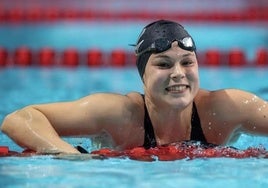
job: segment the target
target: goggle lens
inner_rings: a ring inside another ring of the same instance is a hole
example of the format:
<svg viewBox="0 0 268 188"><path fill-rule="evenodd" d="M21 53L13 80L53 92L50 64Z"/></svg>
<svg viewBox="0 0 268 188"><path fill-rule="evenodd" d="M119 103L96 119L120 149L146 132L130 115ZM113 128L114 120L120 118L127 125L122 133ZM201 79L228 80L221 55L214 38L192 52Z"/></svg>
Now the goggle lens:
<svg viewBox="0 0 268 188"><path fill-rule="evenodd" d="M136 47L135 54L136 52L136 56L139 56L147 52L158 53L163 52L171 48L171 44L175 41L178 41L179 48L180 47L185 50L191 51L195 51L196 49L195 45L191 37L186 37L181 40L178 40L176 39L172 41L170 41L164 38L161 38L154 41L149 47L144 50L140 51L139 49L140 45Z"/></svg>

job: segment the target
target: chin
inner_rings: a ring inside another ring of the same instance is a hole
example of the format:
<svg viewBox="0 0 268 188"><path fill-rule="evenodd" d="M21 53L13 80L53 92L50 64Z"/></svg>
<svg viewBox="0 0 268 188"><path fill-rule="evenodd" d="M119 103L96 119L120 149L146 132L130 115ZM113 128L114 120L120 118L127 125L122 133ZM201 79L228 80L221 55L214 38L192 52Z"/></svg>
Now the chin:
<svg viewBox="0 0 268 188"><path fill-rule="evenodd" d="M181 109L185 108L194 101L192 100L194 99L185 99L179 98L181 99L176 98L176 99L169 100L168 102L171 107L172 105L172 108Z"/></svg>

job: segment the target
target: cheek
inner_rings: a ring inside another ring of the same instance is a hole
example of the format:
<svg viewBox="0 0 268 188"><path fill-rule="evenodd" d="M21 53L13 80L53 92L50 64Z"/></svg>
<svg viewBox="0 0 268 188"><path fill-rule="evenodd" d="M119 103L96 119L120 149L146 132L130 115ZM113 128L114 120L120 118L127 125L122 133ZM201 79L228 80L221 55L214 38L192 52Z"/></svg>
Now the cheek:
<svg viewBox="0 0 268 188"><path fill-rule="evenodd" d="M197 63L195 66L188 68L185 70L185 73L188 79L193 80L199 80L199 71Z"/></svg>
<svg viewBox="0 0 268 188"><path fill-rule="evenodd" d="M194 81L199 81L199 74L197 70L194 70L191 74L191 79Z"/></svg>
<svg viewBox="0 0 268 188"><path fill-rule="evenodd" d="M196 69L194 70L193 70L187 74L187 77L190 82L192 82L192 83L197 90L199 87L199 73L197 69Z"/></svg>
<svg viewBox="0 0 268 188"><path fill-rule="evenodd" d="M148 74L144 74L143 80L144 82L144 89L148 91L153 91L157 92L161 89L163 84L164 84L165 80L164 78L166 78L159 73L157 71L151 72L147 71L149 72L145 72Z"/></svg>
<svg viewBox="0 0 268 188"><path fill-rule="evenodd" d="M148 76L145 74L143 78L144 84L144 89L148 91L149 90L153 90L151 89L155 87L154 86L156 82L156 81L153 75L151 75L148 73L149 76Z"/></svg>

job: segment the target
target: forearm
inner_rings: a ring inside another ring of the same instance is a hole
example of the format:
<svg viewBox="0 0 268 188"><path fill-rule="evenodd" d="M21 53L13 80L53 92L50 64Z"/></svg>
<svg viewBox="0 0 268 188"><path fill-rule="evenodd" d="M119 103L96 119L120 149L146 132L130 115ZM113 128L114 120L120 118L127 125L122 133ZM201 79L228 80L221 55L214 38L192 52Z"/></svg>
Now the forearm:
<svg viewBox="0 0 268 188"><path fill-rule="evenodd" d="M80 153L76 149L66 142L61 139L53 127L45 116L39 111L30 107L28 107L13 113L7 116L4 120L1 129L6 134L12 139L19 145L30 149L35 151L39 153Z"/></svg>

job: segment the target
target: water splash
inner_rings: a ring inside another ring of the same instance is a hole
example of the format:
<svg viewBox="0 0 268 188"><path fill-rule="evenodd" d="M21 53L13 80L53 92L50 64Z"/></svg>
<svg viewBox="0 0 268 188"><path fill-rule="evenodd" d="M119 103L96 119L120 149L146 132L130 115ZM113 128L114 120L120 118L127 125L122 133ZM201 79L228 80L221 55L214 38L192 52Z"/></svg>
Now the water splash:
<svg viewBox="0 0 268 188"><path fill-rule="evenodd" d="M260 158L265 158L268 156L265 148L260 146L261 147L250 147L244 150L240 150L233 147L222 146L218 146L213 144L204 143L192 141L183 141L185 142L180 142L154 148L147 149L147 150L142 147L137 147L133 149L121 151L117 151L109 149L102 149L91 152L94 154L102 155L109 158L109 157L114 158L112 157L121 158L129 158L134 160L147 161L153 161L157 160L162 161L170 161L182 159L210 158L226 157L229 158L247 158L251 157Z"/></svg>
<svg viewBox="0 0 268 188"><path fill-rule="evenodd" d="M204 143L196 141L183 141L148 149L141 147L134 147L136 148L121 151L105 148L93 151L90 153L83 154L65 155L61 156L54 153L55 159L80 160L90 160L94 159L98 160L102 160L110 158L128 158L134 160L151 162L154 161L171 161L185 159L191 160L199 158L235 158L239 159L246 158L268 158L268 154L266 149L262 146L256 147L250 147L246 149L242 150L233 147L227 146L219 146L214 144ZM26 150L22 153L12 151L8 151L4 153L0 153L0 157L30 157L38 155L37 153L30 150Z"/></svg>

